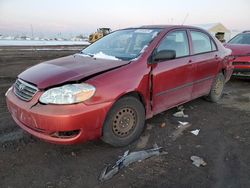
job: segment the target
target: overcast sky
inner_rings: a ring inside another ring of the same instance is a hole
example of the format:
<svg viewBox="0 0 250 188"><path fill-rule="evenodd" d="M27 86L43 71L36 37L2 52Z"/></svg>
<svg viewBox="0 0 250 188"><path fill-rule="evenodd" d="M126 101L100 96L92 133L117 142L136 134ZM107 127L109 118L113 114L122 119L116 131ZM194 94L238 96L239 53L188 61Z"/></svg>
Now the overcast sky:
<svg viewBox="0 0 250 188"><path fill-rule="evenodd" d="M120 28L150 24L182 24L186 16L186 24L202 24L220 22L230 29L245 30L250 30L250 0L0 0L0 33L22 34L31 34L31 24L35 35L51 35L61 33L65 35L83 33L89 33L95 30L99 27L110 27L114 30Z"/></svg>

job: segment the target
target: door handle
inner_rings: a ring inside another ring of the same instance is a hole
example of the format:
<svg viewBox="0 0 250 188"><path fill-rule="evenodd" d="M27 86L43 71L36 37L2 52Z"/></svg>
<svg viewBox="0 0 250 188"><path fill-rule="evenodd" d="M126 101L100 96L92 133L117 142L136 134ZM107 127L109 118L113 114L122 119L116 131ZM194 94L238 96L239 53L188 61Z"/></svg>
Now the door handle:
<svg viewBox="0 0 250 188"><path fill-rule="evenodd" d="M216 53L215 57L216 61L218 59L218 55Z"/></svg>
<svg viewBox="0 0 250 188"><path fill-rule="evenodd" d="M189 60L188 61L188 66L191 67L195 66L195 65L191 59Z"/></svg>

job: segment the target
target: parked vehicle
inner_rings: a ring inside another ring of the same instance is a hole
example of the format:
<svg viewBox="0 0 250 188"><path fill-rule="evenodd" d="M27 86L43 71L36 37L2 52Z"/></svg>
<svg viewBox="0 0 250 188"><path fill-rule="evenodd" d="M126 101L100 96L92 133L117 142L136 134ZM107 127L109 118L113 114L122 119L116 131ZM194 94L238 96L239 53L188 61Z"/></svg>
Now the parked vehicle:
<svg viewBox="0 0 250 188"><path fill-rule="evenodd" d="M225 46L226 47L232 50L232 54L235 58L233 62L234 67L234 74L240 76L250 76L250 31L245 31L237 35L228 42Z"/></svg>
<svg viewBox="0 0 250 188"><path fill-rule="evenodd" d="M41 63L22 72L12 87L7 91L6 95L8 108L17 124L31 134L46 141L61 144L72 144L100 138L104 141L114 146L123 146L129 144L139 137L143 130L145 124L145 120L161 112L202 96L213 102L217 102L221 98L225 82L229 80L233 70L231 63L228 58L232 51L227 49L216 39L204 30L190 26L146 26L137 28L130 28L116 31L104 37L77 54Z"/></svg>

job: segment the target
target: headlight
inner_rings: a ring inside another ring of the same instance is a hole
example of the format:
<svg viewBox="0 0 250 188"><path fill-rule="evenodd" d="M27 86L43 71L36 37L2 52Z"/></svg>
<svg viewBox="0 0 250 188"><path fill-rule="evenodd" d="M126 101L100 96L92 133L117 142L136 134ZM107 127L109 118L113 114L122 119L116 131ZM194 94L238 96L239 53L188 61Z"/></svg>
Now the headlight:
<svg viewBox="0 0 250 188"><path fill-rule="evenodd" d="M6 91L5 95L6 97L8 93L12 88L12 86Z"/></svg>
<svg viewBox="0 0 250 188"><path fill-rule="evenodd" d="M94 94L96 89L95 88L94 86L84 83L82 84L70 84L59 87L57 87L50 89L43 93L39 100L41 103L48 104L72 104L81 102L91 98Z"/></svg>

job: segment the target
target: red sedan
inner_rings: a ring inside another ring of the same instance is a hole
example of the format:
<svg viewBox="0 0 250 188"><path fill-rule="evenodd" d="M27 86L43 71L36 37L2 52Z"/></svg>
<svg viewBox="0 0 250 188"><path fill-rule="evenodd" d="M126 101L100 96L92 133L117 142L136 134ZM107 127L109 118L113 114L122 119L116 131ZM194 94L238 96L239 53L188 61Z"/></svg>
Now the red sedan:
<svg viewBox="0 0 250 188"><path fill-rule="evenodd" d="M232 56L234 56L234 59L233 64L235 68L234 69L234 74L240 76L250 76L250 31L246 31L237 35L228 42L225 46L230 49L232 50Z"/></svg>
<svg viewBox="0 0 250 188"><path fill-rule="evenodd" d="M161 112L199 97L204 96L212 102L216 102L221 98L224 85L230 78L234 68L227 57L232 53L207 32L199 28L186 26L145 26L143 27L119 30L108 35L76 54L42 63L28 69L19 75L16 81L6 94L8 108L17 124L31 134L46 141L61 144L72 144L99 138L114 146L123 146L129 144L139 137L143 130L145 124L145 120Z"/></svg>

